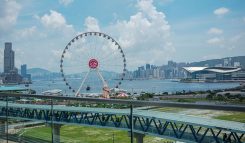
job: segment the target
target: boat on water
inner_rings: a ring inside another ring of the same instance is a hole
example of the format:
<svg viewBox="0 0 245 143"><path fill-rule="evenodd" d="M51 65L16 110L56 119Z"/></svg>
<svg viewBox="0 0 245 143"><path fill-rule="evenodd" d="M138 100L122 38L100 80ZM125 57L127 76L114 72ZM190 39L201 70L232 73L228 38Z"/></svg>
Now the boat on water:
<svg viewBox="0 0 245 143"><path fill-rule="evenodd" d="M171 82L180 82L180 79L170 79Z"/></svg>
<svg viewBox="0 0 245 143"><path fill-rule="evenodd" d="M56 96L62 96L63 94L62 95L62 90L58 89L51 89L53 90L49 90L42 92L43 95L47 95Z"/></svg>
<svg viewBox="0 0 245 143"><path fill-rule="evenodd" d="M111 91L109 92L116 93L122 92L126 93L128 91L123 89L117 88L113 88L109 90Z"/></svg>

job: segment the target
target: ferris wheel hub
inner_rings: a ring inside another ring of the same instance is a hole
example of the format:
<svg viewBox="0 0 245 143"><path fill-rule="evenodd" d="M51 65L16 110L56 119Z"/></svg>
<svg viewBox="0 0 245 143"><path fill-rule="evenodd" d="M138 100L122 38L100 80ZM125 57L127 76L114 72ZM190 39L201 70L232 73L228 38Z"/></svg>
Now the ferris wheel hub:
<svg viewBox="0 0 245 143"><path fill-rule="evenodd" d="M94 69L96 69L97 68L99 64L97 60L95 59L90 59L88 64L89 66L89 68Z"/></svg>

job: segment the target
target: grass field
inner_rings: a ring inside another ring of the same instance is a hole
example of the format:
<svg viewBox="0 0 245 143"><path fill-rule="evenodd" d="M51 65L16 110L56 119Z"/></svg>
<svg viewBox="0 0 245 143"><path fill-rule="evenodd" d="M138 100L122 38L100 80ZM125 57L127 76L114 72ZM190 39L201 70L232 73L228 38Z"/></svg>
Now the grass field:
<svg viewBox="0 0 245 143"><path fill-rule="evenodd" d="M155 111L166 112L170 112L175 113L180 112L186 109L181 108L167 107L163 107L161 108L156 108L151 110Z"/></svg>
<svg viewBox="0 0 245 143"><path fill-rule="evenodd" d="M212 114L214 115L210 116L215 119L225 120L232 121L240 122L245 123L245 113L243 112L232 112L218 111L220 112L213 110L215 111L208 110L209 111L207 113L203 112L200 113L201 115L208 116ZM182 113L188 110L189 109L180 108L168 107L164 107L162 108L157 108L152 110L155 111L168 112L175 113ZM201 116L197 114L197 111L193 112L194 113L190 115L192 115ZM207 111L207 110L201 110L203 111ZM209 115L204 115L204 114L208 114ZM188 113L187 115L189 115ZM218 114L219 113L221 114Z"/></svg>
<svg viewBox="0 0 245 143"><path fill-rule="evenodd" d="M68 142L77 143L113 143L113 134L114 136L114 142L117 143L129 143L130 141L127 131L123 131L110 129L98 128L79 126L68 126L66 125L61 127L61 132L60 134L61 142L70 143ZM26 130L25 132L22 136L26 137L44 139L42 140L51 141L52 136L51 135L51 128L49 127L36 127L38 128L24 129ZM149 143L172 143L172 141L159 138L150 136L147 136L144 138L144 142Z"/></svg>
<svg viewBox="0 0 245 143"><path fill-rule="evenodd" d="M217 119L225 120L234 121L245 123L245 113L240 112L236 112L230 115L223 115L215 117Z"/></svg>

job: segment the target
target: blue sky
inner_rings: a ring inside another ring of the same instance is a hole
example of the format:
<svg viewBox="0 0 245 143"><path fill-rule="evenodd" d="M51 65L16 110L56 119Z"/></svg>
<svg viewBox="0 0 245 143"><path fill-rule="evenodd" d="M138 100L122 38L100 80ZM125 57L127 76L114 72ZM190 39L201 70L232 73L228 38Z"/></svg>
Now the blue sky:
<svg viewBox="0 0 245 143"><path fill-rule="evenodd" d="M39 67L48 69L54 71L58 71L59 67L59 62L62 51L68 42L79 33L87 31L100 31L108 34L115 38L122 47L126 55L128 68L133 69L143 64L148 63L159 65L165 64L169 60L173 60L179 62L186 62L199 61L209 59L244 55L245 51L245 17L244 0L145 0L48 0L24 0L20 1L8 0L0 0L0 58L3 59L4 42L9 41L13 42L13 48L16 54L16 68L25 62L30 67ZM1 59L0 64L0 71L2 71L3 62Z"/></svg>

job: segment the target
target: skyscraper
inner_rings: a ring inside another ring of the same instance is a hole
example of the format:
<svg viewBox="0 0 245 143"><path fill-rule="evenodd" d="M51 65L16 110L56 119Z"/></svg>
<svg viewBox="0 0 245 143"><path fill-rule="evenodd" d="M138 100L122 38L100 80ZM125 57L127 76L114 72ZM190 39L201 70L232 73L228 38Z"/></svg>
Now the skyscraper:
<svg viewBox="0 0 245 143"><path fill-rule="evenodd" d="M25 64L21 65L21 75L22 77L26 77L27 73L27 66L28 65Z"/></svg>
<svg viewBox="0 0 245 143"><path fill-rule="evenodd" d="M27 66L28 65L25 64L21 65L21 70L22 82L27 83L31 82L31 74L27 74Z"/></svg>
<svg viewBox="0 0 245 143"><path fill-rule="evenodd" d="M14 70L15 65L13 64L15 64L14 61L14 51L12 49L12 44L11 42L7 42L5 43L4 56L4 73L10 73L10 71Z"/></svg>
<svg viewBox="0 0 245 143"><path fill-rule="evenodd" d="M150 64L146 64L146 70L151 68Z"/></svg>
<svg viewBox="0 0 245 143"><path fill-rule="evenodd" d="M4 73L2 74L1 75L4 84L9 84L9 83L13 84L17 84L22 82L22 77L18 74L18 70L19 69L15 68L15 56L14 58L15 54L14 51L12 49L12 44L11 42L7 42L5 43L4 56Z"/></svg>

